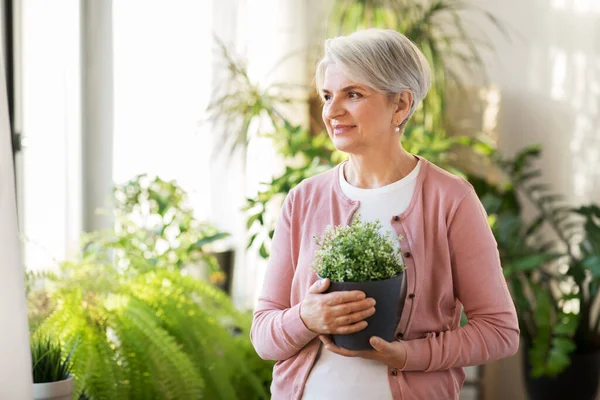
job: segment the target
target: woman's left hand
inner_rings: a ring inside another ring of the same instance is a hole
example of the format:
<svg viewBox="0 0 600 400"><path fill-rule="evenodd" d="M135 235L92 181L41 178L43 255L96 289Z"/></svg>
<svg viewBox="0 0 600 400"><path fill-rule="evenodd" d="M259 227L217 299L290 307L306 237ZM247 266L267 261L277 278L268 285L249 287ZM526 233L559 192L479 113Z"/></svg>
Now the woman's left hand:
<svg viewBox="0 0 600 400"><path fill-rule="evenodd" d="M350 350L339 347L335 344L329 335L320 335L319 337L325 346L326 349L337 354L348 357L361 357L363 358L377 360L391 367L401 369L406 365L407 353L406 345L402 342L388 342L376 336L371 337L370 343L374 350Z"/></svg>

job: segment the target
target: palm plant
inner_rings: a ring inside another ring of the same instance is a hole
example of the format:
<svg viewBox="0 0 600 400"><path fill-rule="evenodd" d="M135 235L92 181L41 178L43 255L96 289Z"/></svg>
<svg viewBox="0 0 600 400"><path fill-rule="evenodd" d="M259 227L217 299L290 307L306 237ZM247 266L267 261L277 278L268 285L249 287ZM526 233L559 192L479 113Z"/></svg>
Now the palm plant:
<svg viewBox="0 0 600 400"><path fill-rule="evenodd" d="M507 36L503 24L492 14L478 7L471 2L456 0L430 0L426 1L404 0L336 0L328 22L328 35L332 36L351 33L357 30L374 27L397 30L414 42L423 52L431 67L432 73L432 84L427 96L411 120L413 124L422 125L425 129L437 132L448 128L444 108L448 87L462 88L467 76L471 84L484 83L487 77L482 56L484 51L491 52L492 48L491 42L480 32L475 32L473 23L467 25L464 15L468 12L476 12Z"/></svg>
<svg viewBox="0 0 600 400"><path fill-rule="evenodd" d="M501 185L494 185L484 179L470 177L490 217L490 222L497 241L504 272L512 292L518 314L522 335L525 340L531 377L556 376L570 364L571 353L588 354L600 350L600 314L592 307L599 299L598 288L600 284L600 208L594 204L577 208L568 205L562 196L552 193L549 186L539 182L542 172L533 165L540 154L539 146L532 146L523 150L512 159L505 159L490 148L488 154L503 169L506 179ZM522 215L523 200L532 204L537 213L530 222L524 222Z"/></svg>
<svg viewBox="0 0 600 400"><path fill-rule="evenodd" d="M294 96L293 91L298 89L298 86L285 83L275 82L264 85L250 78L245 61L228 48L223 42L216 37L215 41L219 52L220 60L223 64L220 69L222 72L211 96L211 101L207 108L207 120L212 123L212 129L219 133L219 141L215 149L229 150L229 156L238 150L242 153L244 165L247 147L254 133L259 136L282 124L285 106L302 101L302 97Z"/></svg>

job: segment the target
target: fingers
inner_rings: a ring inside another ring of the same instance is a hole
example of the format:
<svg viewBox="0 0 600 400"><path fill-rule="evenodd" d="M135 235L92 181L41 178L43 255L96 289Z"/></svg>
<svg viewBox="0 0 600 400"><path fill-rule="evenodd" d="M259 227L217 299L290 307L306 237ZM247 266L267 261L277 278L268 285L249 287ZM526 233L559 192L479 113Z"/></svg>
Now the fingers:
<svg viewBox="0 0 600 400"><path fill-rule="evenodd" d="M325 346L333 344L333 341L330 335L319 335L319 338L321 341Z"/></svg>
<svg viewBox="0 0 600 400"><path fill-rule="evenodd" d="M317 294L325 292L328 288L330 283L330 279L324 278L326 279L320 279L314 282L309 289L309 293L313 294Z"/></svg>
<svg viewBox="0 0 600 400"><path fill-rule="evenodd" d="M341 291L327 294L328 297L325 303L330 306L334 306L345 303L363 300L366 297L364 292L360 291Z"/></svg>
<svg viewBox="0 0 600 400"><path fill-rule="evenodd" d="M353 324L360 321L364 320L369 317L375 313L375 307L370 307L370 308L349 314L343 315L338 317L334 320L334 324L341 327Z"/></svg>
<svg viewBox="0 0 600 400"><path fill-rule="evenodd" d="M338 327L333 329L332 332L334 334L348 334L357 332L365 329L368 325L369 324L365 321L360 321L349 325L339 326Z"/></svg>
<svg viewBox="0 0 600 400"><path fill-rule="evenodd" d="M363 299L363 300L346 303L331 307L329 311L332 316L342 316L369 309L376 305L376 302L374 298Z"/></svg>
<svg viewBox="0 0 600 400"><path fill-rule="evenodd" d="M392 353L394 350L392 344L378 337L374 336L370 338L370 343L373 348L377 351L383 353Z"/></svg>
<svg viewBox="0 0 600 400"><path fill-rule="evenodd" d="M319 337L322 342L327 350L343 356L350 357L358 357L370 359L375 359L380 360L380 355L374 351L370 350L350 350L337 346L329 335L320 335Z"/></svg>

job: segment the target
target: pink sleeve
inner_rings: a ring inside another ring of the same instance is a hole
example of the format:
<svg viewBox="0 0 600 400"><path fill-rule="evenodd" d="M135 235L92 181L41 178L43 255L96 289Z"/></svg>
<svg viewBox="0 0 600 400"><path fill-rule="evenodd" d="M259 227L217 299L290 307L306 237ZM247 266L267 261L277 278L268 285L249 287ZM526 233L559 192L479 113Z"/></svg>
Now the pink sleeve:
<svg viewBox="0 0 600 400"><path fill-rule="evenodd" d="M317 335L306 327L300 316L300 307L301 303L291 306L290 297L295 267L293 263L292 252L291 220L292 192L289 193L284 202L280 216L277 222L272 244L272 249L264 279L262 291L254 314L250 336L256 351L261 358L271 360L284 360L296 354Z"/></svg>
<svg viewBox="0 0 600 400"><path fill-rule="evenodd" d="M448 235L453 274L453 280L455 295L463 305L469 322L465 326L452 331L428 334L425 338L407 341L407 360L403 371L432 371L465 366L478 365L515 354L518 349L519 337L519 329L516 311L504 278L495 239L488 224L486 212L473 189L459 203L454 214L450 216Z"/></svg>

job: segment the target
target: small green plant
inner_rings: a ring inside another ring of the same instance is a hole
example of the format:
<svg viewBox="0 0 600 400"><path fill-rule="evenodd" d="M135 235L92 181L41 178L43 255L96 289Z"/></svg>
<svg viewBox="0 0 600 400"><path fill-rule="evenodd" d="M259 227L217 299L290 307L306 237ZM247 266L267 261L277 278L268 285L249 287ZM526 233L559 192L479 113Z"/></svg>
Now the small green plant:
<svg viewBox="0 0 600 400"><path fill-rule="evenodd" d="M60 344L55 340L49 336L37 334L33 336L31 340L31 351L32 361L33 383L43 383L58 382L69 378L71 369L70 354L65 355Z"/></svg>
<svg viewBox="0 0 600 400"><path fill-rule="evenodd" d="M319 276L338 282L361 282L383 280L395 277L405 269L405 265L401 263L401 249L394 249L392 240L380 233L381 224L378 220L374 222L364 222L358 218L347 227L338 226L336 227L328 226L320 237L315 237L316 243L320 248L317 252L312 267Z"/></svg>

